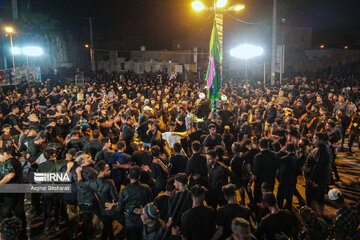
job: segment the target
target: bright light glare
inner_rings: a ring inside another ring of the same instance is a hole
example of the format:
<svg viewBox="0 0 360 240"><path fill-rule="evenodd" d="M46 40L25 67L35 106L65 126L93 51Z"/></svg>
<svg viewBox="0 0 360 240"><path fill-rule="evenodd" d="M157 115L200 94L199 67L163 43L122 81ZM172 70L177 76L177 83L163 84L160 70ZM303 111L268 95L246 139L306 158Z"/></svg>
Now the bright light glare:
<svg viewBox="0 0 360 240"><path fill-rule="evenodd" d="M14 55L22 54L21 53L21 49L17 47L14 47L10 49L11 53Z"/></svg>
<svg viewBox="0 0 360 240"><path fill-rule="evenodd" d="M6 27L4 28L7 33L11 33L15 30L11 27Z"/></svg>
<svg viewBox="0 0 360 240"><path fill-rule="evenodd" d="M239 11L244 9L245 7L245 5L243 4L239 5L237 5L235 6L234 11Z"/></svg>
<svg viewBox="0 0 360 240"><path fill-rule="evenodd" d="M230 50L230 55L237 58L242 59L249 59L254 57L259 56L263 54L263 48L259 47L249 44L242 44L233 49Z"/></svg>
<svg viewBox="0 0 360 240"><path fill-rule="evenodd" d="M217 2L217 6L218 8L222 8L225 7L226 3L227 5L227 0L218 0Z"/></svg>
<svg viewBox="0 0 360 240"><path fill-rule="evenodd" d="M202 2L198 1L195 1L191 3L193 9L198 12L203 10L204 8L204 4L203 6Z"/></svg>
<svg viewBox="0 0 360 240"><path fill-rule="evenodd" d="M24 54L28 56L39 56L43 54L43 50L39 47L33 46L27 46L29 47L25 47L22 49Z"/></svg>

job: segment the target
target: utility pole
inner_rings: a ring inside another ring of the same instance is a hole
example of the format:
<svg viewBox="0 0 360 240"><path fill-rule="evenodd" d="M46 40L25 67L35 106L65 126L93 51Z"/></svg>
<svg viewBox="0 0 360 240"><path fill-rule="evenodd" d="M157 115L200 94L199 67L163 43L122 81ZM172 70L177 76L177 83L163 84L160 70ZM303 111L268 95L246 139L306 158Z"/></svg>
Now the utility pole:
<svg viewBox="0 0 360 240"><path fill-rule="evenodd" d="M94 73L96 71L95 66L95 58L94 51L93 34L92 23L92 19L90 16L88 19L89 23L90 39L90 55L91 65L91 69Z"/></svg>
<svg viewBox="0 0 360 240"><path fill-rule="evenodd" d="M275 64L276 50L276 10L277 0L273 0L273 14L272 31L272 47L271 64L271 85L275 85L275 80L276 68Z"/></svg>
<svg viewBox="0 0 360 240"><path fill-rule="evenodd" d="M17 0L13 0L11 1L12 11L12 15L13 19L18 19L18 7Z"/></svg>

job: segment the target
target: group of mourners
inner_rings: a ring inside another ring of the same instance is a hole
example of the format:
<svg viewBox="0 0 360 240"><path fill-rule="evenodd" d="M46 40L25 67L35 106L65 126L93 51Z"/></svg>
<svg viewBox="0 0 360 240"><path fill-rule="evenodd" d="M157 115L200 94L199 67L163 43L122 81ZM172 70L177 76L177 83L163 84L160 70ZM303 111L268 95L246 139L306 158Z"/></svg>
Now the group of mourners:
<svg viewBox="0 0 360 240"><path fill-rule="evenodd" d="M359 146L360 126L360 106L359 77L343 74L323 73L286 78L281 86L269 87L254 83L223 80L220 100L209 99L205 81L175 79L160 72L139 74L125 73L98 74L86 79L84 86L51 80L11 89L4 89L0 94L0 124L2 131L0 138L0 185L7 184L34 183L34 173L67 173L70 178L71 193L0 193L0 239L41 239L31 235L31 227L34 221L43 219L45 235L51 235L63 230L66 239L190 239L218 239L253 240L290 239L311 240L334 239L359 239L359 207L346 201L343 194L334 184L342 183L336 165L337 153L343 151L353 154L355 142ZM324 212L326 204L337 209L332 217Z"/></svg>

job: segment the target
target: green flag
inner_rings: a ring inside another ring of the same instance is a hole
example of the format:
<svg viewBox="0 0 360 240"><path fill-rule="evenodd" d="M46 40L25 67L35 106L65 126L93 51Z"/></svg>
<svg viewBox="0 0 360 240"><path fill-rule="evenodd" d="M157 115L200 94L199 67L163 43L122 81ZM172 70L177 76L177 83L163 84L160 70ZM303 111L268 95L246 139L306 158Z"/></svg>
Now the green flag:
<svg viewBox="0 0 360 240"><path fill-rule="evenodd" d="M209 99L219 99L219 95L221 84L221 70L220 68L222 60L222 52L218 35L216 21L214 21L210 42L209 53L209 63L206 76L206 79L209 92Z"/></svg>

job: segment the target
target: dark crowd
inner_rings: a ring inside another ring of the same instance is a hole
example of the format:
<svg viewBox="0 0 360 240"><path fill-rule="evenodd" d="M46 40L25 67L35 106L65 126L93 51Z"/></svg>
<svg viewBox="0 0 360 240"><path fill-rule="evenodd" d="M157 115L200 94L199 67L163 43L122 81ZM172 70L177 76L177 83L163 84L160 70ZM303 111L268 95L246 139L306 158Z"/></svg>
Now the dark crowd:
<svg viewBox="0 0 360 240"><path fill-rule="evenodd" d="M257 240L288 239L311 240L334 239L359 239L359 206L348 202L336 185L341 182L336 163L337 153L353 154L354 144L359 146L360 126L360 74L355 71L348 72L339 68L286 78L281 86L271 87L253 83L224 80L221 90L221 97L213 108L203 81L191 80L185 81L160 72L139 74L127 72L121 74L101 72L86 78L83 86L79 87L70 82L51 79L0 92L0 124L2 131L0 138L0 185L7 184L34 183L33 173L67 173L70 177L71 193L0 193L0 239L48 239L61 232L55 239L160 239L212 239ZM32 227L36 221L44 221L41 235L33 235ZM331 216L324 209L328 205L337 210ZM303 183L305 191L299 189Z"/></svg>

